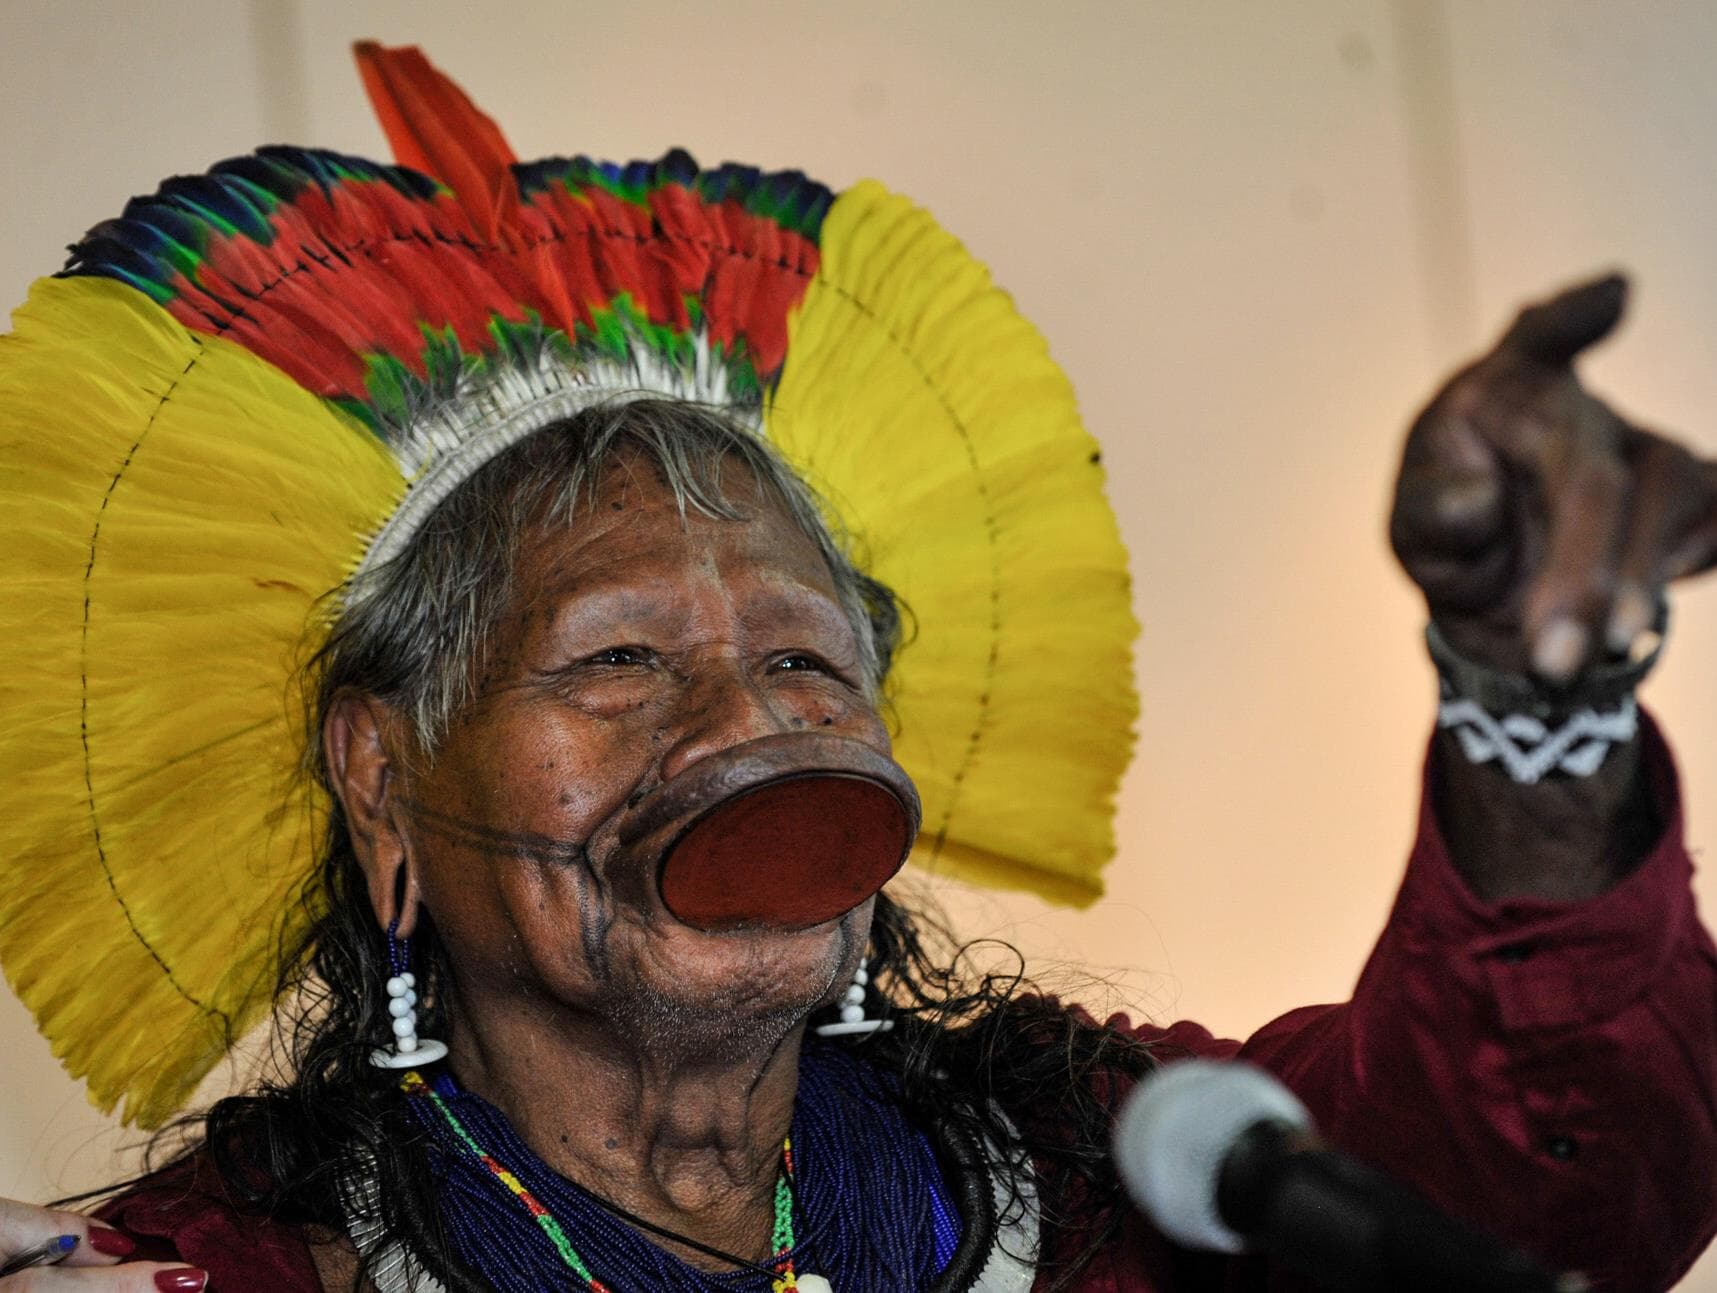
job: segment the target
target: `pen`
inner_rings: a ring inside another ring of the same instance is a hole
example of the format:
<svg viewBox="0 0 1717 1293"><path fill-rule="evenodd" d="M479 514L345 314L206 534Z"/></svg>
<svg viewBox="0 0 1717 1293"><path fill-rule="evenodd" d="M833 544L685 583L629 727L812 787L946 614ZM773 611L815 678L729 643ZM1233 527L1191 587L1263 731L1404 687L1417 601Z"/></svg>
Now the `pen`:
<svg viewBox="0 0 1717 1293"><path fill-rule="evenodd" d="M66 1234L56 1237L34 1247L20 1252L0 1266L0 1278L37 1266L57 1263L69 1256L79 1243L79 1236Z"/></svg>

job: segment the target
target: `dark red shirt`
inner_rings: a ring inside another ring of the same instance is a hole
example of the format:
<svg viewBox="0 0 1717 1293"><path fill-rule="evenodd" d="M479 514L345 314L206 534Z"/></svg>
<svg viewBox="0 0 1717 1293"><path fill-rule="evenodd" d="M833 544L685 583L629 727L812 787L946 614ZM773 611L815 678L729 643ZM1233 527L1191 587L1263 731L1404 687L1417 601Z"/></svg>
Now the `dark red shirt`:
<svg viewBox="0 0 1717 1293"><path fill-rule="evenodd" d="M1696 917L1675 772L1666 747L1648 723L1647 756L1665 830L1651 855L1629 878L1601 897L1575 903L1477 900L1456 873L1428 805L1392 915L1348 1003L1299 1009L1267 1025L1244 1044L1216 1039L1196 1024L1135 1028L1163 1056L1242 1057L1276 1071L1309 1106L1328 1139L1413 1185L1440 1205L1562 1268L1583 1271L1603 1290L1665 1290L1690 1266L1717 1229L1717 950ZM149 1244L150 1255L171 1253L210 1270L213 1293L316 1293L321 1287L302 1238L291 1229L239 1215L184 1173L108 1203L102 1216ZM1077 1284L1078 1293L1236 1293L1301 1287L1262 1263L1186 1255L1135 1216Z"/></svg>

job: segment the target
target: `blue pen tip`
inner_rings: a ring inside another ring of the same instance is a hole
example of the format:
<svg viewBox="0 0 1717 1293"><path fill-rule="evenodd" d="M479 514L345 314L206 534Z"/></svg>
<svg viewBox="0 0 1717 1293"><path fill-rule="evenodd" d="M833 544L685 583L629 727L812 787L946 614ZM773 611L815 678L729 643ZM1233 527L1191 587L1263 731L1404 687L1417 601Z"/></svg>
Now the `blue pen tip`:
<svg viewBox="0 0 1717 1293"><path fill-rule="evenodd" d="M58 1237L58 1242L59 1248L62 1254L71 1252L77 1245L79 1241L76 1235L67 1234Z"/></svg>

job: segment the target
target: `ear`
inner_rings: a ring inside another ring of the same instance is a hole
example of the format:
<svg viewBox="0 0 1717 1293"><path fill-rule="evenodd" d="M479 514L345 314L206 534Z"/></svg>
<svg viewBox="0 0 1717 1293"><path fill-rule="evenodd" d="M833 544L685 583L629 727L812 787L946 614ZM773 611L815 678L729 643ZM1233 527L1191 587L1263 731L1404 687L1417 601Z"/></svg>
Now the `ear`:
<svg viewBox="0 0 1717 1293"><path fill-rule="evenodd" d="M322 731L324 754L334 792L341 804L356 857L366 877L369 898L377 919L384 929L398 917L397 936L406 938L414 931L419 904L419 886L399 793L403 763L398 750L399 724L390 707L374 697L350 691L337 696L329 708Z"/></svg>

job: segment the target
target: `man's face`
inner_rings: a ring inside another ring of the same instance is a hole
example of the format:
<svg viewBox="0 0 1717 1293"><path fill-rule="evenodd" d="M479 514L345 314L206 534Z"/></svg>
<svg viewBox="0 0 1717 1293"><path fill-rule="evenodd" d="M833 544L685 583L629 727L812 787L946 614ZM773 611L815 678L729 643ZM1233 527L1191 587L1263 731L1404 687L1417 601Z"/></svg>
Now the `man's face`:
<svg viewBox="0 0 1717 1293"><path fill-rule="evenodd" d="M749 1033L777 1034L843 986L867 938L872 903L811 929L704 932L679 922L661 905L654 868L620 850L617 830L641 797L703 759L758 737L803 728L850 738L887 753L888 735L867 695L857 642L817 549L737 465L726 470L729 496L748 519L682 518L671 495L646 464L622 459L605 472L591 506L570 525L536 530L521 551L513 596L478 670L474 701L456 718L431 767L398 785L425 907L447 945L461 1008L482 1011L509 997L588 1010L638 1034L747 1046Z"/></svg>

